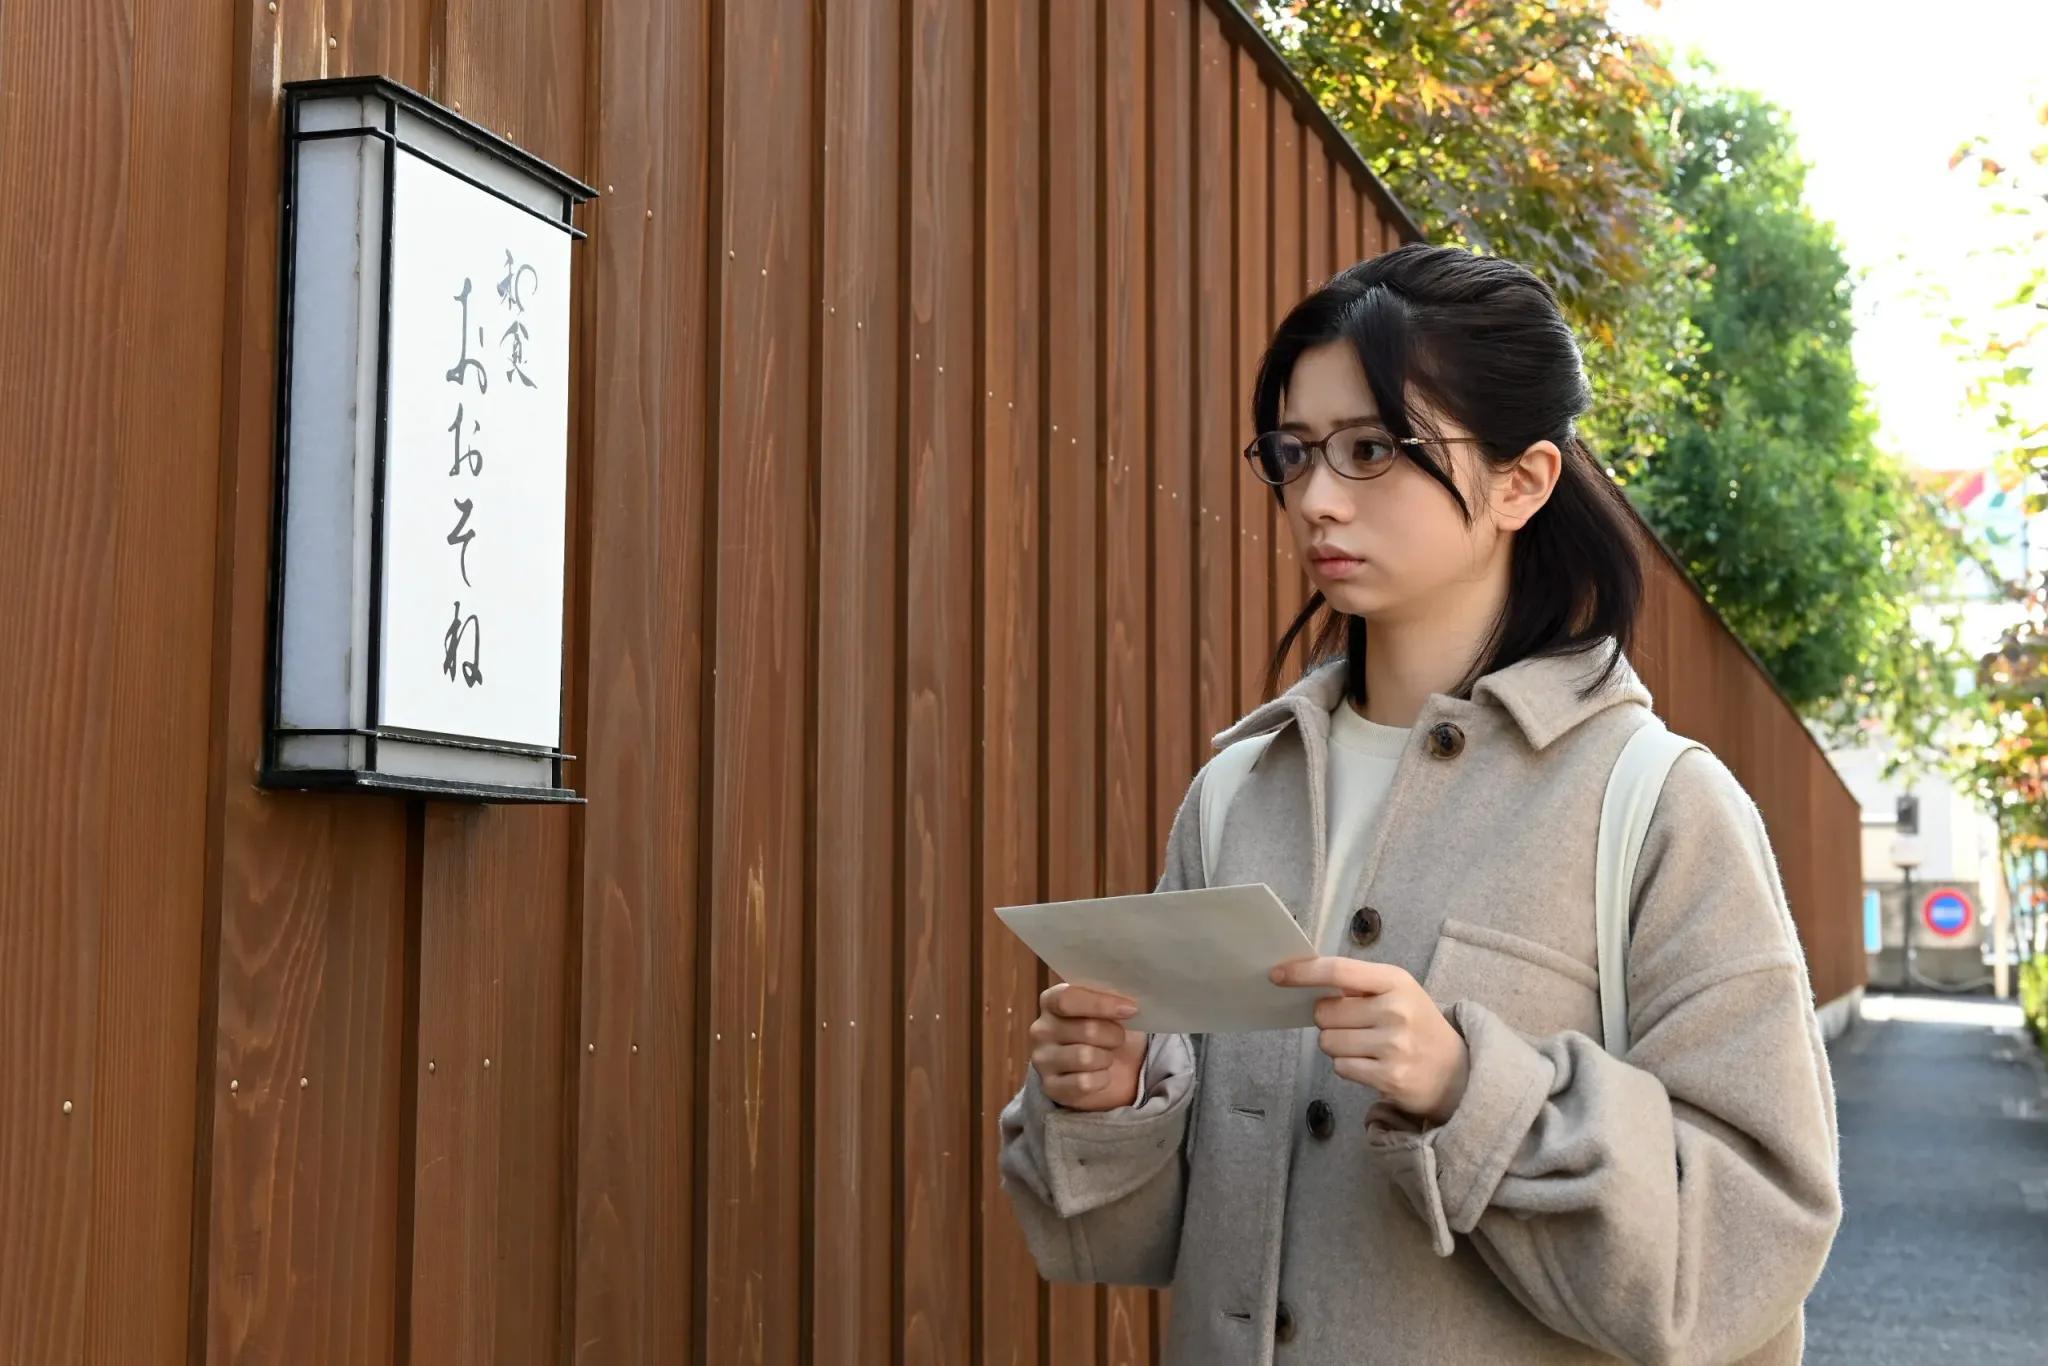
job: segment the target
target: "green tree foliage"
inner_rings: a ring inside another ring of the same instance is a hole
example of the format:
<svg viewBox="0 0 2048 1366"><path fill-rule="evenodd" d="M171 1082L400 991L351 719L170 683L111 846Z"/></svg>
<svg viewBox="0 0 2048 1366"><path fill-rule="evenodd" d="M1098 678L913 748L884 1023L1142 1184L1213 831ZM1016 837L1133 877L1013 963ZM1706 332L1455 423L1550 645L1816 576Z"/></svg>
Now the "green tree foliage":
<svg viewBox="0 0 2048 1366"><path fill-rule="evenodd" d="M2043 139L2026 152L1994 148L1980 137L1962 145L1950 160L1951 171L1974 174L1990 200L1992 212L2007 218L2013 227L1999 246L1972 255L1967 269L2001 283L2001 300L1976 334L1951 333L1951 340L1962 347L1975 370L1971 399L1990 414L2009 473L2030 476L2036 481L2031 511L2048 509L2048 495L2040 491L2048 478L2048 103L2037 112ZM1964 319L1953 318L1952 327L1961 329Z"/></svg>
<svg viewBox="0 0 2048 1366"><path fill-rule="evenodd" d="M1996 286L1998 305L1972 327L1960 316L1951 318L1950 339L1974 371L1970 399L1986 414L2001 449L2002 474L2026 490L2030 513L2048 512L2048 327L2048 103L2038 110L2043 140L2027 150L1995 147L1980 137L1962 145L1951 158L1951 171L1973 176L2011 228L1996 248L1974 254L1962 268ZM2011 623L1996 647L1979 660L1979 690L1972 702L1976 724L1957 749L1955 765L1967 786L1998 820L2009 853L2048 848L2048 565L2041 565L2030 580L2002 585L2013 606Z"/></svg>
<svg viewBox="0 0 2048 1366"><path fill-rule="evenodd" d="M1803 208L1804 170L1775 111L1755 97L1685 87L1655 49L1610 24L1605 0L1271 0L1251 6L1309 86L1435 238L1519 260L1553 283L1584 342L1597 398L1587 431L1646 516L1798 706L1834 730L1879 719L1921 750L1954 700L1957 659L1949 643L1923 640L1907 617L1918 589L1952 573L1957 547L1934 502L1915 493L1897 462L1882 455L1851 357L1848 275L1832 233Z"/></svg>
<svg viewBox="0 0 2048 1366"><path fill-rule="evenodd" d="M1683 394L1679 376L1691 351L1690 309L1696 290L1696 258L1667 199L1673 75L1645 44L1608 24L1606 0L1295 0L1250 6L1323 105L1435 239L1524 262L1553 285L1585 343L1589 368L1601 378L1587 431L1594 447L1623 471L1654 453Z"/></svg>
<svg viewBox="0 0 2048 1366"><path fill-rule="evenodd" d="M1853 358L1849 275L1832 228L1815 220L1803 202L1805 170L1780 112L1754 94L1697 88L1686 94L1670 195L1706 265L1706 282L1692 316L1702 338L1699 362L1686 376L1689 402L1674 419L1667 447L1647 464L1630 490L1647 517L1796 704L1839 726L1876 712L1912 747L1929 743L1932 728L1953 708L1959 656L1920 637L1909 617L1913 603L1954 573L1955 544L1934 500L1916 491L1897 462L1882 453Z"/></svg>

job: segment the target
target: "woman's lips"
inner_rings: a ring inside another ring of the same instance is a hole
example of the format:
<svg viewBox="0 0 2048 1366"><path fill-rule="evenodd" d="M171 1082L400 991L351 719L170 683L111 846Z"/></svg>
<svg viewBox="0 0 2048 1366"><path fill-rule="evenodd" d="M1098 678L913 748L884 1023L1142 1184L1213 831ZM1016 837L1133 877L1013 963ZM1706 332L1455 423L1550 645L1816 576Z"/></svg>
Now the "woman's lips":
<svg viewBox="0 0 2048 1366"><path fill-rule="evenodd" d="M1324 578L1339 579L1350 577L1363 568L1365 562L1361 558L1341 557L1311 558L1310 563L1315 572Z"/></svg>

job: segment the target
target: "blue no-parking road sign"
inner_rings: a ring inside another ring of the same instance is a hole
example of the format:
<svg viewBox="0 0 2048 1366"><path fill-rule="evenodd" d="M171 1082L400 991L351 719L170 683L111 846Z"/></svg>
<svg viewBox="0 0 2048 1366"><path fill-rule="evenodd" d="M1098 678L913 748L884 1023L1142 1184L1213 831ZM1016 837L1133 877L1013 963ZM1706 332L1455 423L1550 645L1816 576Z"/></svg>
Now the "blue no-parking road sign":
<svg viewBox="0 0 2048 1366"><path fill-rule="evenodd" d="M1923 918L1928 927L1937 934L1946 937L1956 936L1968 929L1973 920L1973 906L1967 895L1955 889L1945 889L1930 894L1923 904Z"/></svg>

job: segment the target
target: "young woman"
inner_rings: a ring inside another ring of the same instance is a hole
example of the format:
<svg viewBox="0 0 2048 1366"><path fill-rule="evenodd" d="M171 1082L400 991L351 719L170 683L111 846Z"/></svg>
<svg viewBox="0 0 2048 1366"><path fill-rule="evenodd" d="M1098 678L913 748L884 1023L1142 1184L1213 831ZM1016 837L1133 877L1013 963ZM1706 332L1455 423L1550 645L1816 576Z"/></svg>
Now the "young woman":
<svg viewBox="0 0 2048 1366"><path fill-rule="evenodd" d="M1256 378L1251 474L1269 483L1318 590L1281 640L1266 692L1295 639L1323 612L1307 676L1215 738L1217 748L1274 733L1237 791L1211 859L1215 884L1269 883L1324 955L1277 968L1276 980L1324 989L1313 1029L1209 1037L1128 1033L1129 1001L1060 983L1044 993L1027 1078L1000 1118L1003 1182L1047 1278L1174 1286L1166 1359L1174 1363L1798 1362L1803 1308L1840 1221L1833 1092L1802 955L1757 808L1710 752L1689 750L1670 771L1637 866L1627 969L1632 1044L1622 1058L1602 1049L1595 946L1595 836L1607 775L1651 700L1627 660L1643 576L1625 503L1574 430L1590 399L1578 349L1551 290L1518 265L1416 244L1352 267L1296 306L1278 330ZM1202 770L1172 823L1160 890L1202 885Z"/></svg>

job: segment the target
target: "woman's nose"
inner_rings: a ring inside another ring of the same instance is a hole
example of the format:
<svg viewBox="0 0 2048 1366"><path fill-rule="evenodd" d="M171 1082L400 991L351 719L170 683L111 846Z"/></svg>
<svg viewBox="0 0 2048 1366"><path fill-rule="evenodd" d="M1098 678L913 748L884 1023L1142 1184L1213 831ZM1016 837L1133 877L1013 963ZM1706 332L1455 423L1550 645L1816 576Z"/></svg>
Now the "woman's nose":
<svg viewBox="0 0 2048 1366"><path fill-rule="evenodd" d="M1332 471L1325 460L1315 459L1294 486L1302 514L1312 520L1348 520L1351 506L1349 490L1343 486L1347 483Z"/></svg>

